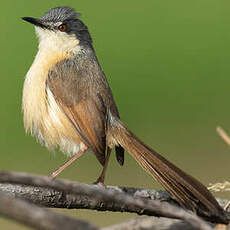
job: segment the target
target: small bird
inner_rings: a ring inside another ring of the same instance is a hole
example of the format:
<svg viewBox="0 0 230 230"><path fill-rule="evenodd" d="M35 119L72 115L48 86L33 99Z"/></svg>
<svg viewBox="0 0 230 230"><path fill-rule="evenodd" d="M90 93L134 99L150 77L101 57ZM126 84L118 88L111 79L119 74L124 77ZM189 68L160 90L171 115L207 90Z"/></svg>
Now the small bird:
<svg viewBox="0 0 230 230"><path fill-rule="evenodd" d="M116 104L104 73L98 61L92 44L92 40L87 27L79 18L80 14L70 7L58 7L50 10L40 18L24 17L22 19L34 25L39 41L39 49L34 61L25 78L23 89L22 107L25 131L29 132L51 151L58 147L71 158L54 172L50 175L54 178L64 169L88 150L92 151L103 167L101 174L96 183L104 183L105 175L112 149L115 148L116 158L120 165L124 165L124 149L132 155L138 163L162 185L181 206L193 211L202 210L205 215L213 216L223 220L223 210L209 191L200 182L184 172L142 142L121 122Z"/></svg>

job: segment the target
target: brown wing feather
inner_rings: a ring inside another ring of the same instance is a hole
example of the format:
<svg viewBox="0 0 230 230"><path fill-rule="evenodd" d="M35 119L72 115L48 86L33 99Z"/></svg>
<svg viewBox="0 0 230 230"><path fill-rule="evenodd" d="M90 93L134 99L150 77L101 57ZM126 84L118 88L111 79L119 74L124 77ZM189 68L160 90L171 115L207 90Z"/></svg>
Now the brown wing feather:
<svg viewBox="0 0 230 230"><path fill-rule="evenodd" d="M81 139L95 154L100 163L104 166L105 160L106 138L106 113L105 108L102 101L99 96L100 95L94 94L98 91L94 89L94 84L90 85L86 78L81 73L76 71L76 68L72 68L64 62L61 62L53 67L52 71L49 72L49 76L47 80L47 86L53 94L56 101L74 127L76 131L76 135L78 135Z"/></svg>
<svg viewBox="0 0 230 230"><path fill-rule="evenodd" d="M105 161L105 151L106 143L105 128L104 123L98 113L99 113L97 106L96 106L94 101L90 100L86 100L88 101L82 101L80 102L76 105L70 106L66 106L61 103L60 104L63 110L67 116L69 118L76 129L78 136L79 134L82 139L84 143L90 147L95 154L97 158L102 165L104 165Z"/></svg>

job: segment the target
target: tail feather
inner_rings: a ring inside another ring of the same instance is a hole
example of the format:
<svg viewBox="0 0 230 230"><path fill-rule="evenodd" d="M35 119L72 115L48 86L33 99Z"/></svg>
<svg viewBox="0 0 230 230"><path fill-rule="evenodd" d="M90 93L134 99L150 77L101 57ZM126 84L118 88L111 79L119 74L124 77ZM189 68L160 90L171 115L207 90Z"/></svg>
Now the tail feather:
<svg viewBox="0 0 230 230"><path fill-rule="evenodd" d="M132 133L121 121L117 121L115 125L113 123L111 130L112 135L114 140L119 144L133 156L141 166L159 182L171 196L175 198L179 204L183 207L193 211L198 211L199 213L201 209L204 216L214 216L218 219L223 214L223 210L213 196L203 184L177 167L153 150L147 146Z"/></svg>

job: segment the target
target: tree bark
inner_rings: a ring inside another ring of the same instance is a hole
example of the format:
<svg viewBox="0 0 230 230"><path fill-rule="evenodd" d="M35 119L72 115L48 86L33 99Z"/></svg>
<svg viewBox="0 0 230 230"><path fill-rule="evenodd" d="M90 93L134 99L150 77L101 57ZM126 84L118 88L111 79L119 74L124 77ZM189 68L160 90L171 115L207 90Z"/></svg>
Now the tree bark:
<svg viewBox="0 0 230 230"><path fill-rule="evenodd" d="M196 228L185 222L180 220L164 218L150 217L138 217L124 222L102 228L101 230L196 230ZM214 227L214 223L212 226Z"/></svg>
<svg viewBox="0 0 230 230"><path fill-rule="evenodd" d="M0 192L0 214L5 217L10 218L16 221L39 230L64 230L62 229L69 230L97 230L97 228L91 225L86 222L68 217L43 208L37 206L33 204L31 204L27 201L22 200L18 198L13 198L4 192Z"/></svg>
<svg viewBox="0 0 230 230"><path fill-rule="evenodd" d="M56 203L59 207L76 208L78 204L82 208L89 208L98 210L123 211L136 212L134 213L172 218L181 219L190 224L197 229L211 229L210 226L197 216L192 213L164 201L145 199L159 196L159 194L163 194L163 200L171 200L167 194L155 191L135 189L131 188L113 188L105 189L104 187L93 185L82 184L65 180L53 180L49 177L29 175L22 173L16 173L0 172L0 182L5 183L12 183L18 185L6 184L2 184L1 187L4 191L11 192L18 197L22 197L37 204L48 206L48 202L50 207L56 207Z"/></svg>

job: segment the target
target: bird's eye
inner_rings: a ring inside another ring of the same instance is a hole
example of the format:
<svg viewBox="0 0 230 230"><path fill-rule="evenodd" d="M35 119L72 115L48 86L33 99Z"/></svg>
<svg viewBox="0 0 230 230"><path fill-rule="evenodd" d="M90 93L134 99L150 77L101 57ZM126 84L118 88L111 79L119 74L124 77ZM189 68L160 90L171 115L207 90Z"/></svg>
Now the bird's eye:
<svg viewBox="0 0 230 230"><path fill-rule="evenodd" d="M62 24L58 26L58 30L62 32L66 31L67 28L65 24Z"/></svg>

